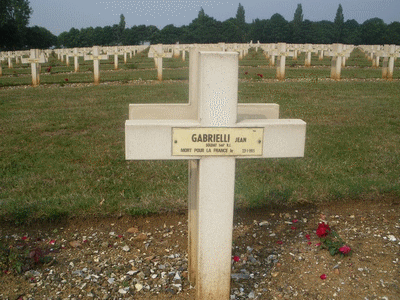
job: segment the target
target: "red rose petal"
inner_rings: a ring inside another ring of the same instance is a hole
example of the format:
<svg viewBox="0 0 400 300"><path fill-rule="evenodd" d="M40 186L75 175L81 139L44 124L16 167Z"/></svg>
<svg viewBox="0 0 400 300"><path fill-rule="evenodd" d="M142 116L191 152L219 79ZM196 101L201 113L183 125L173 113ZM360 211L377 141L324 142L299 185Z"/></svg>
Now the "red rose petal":
<svg viewBox="0 0 400 300"><path fill-rule="evenodd" d="M305 236L307 240L310 240L310 235L308 234Z"/></svg>
<svg viewBox="0 0 400 300"><path fill-rule="evenodd" d="M240 257L238 256L234 256L233 259L235 262L239 262L240 261Z"/></svg>
<svg viewBox="0 0 400 300"><path fill-rule="evenodd" d="M325 280L327 278L326 274L323 274L319 277L323 280Z"/></svg>
<svg viewBox="0 0 400 300"><path fill-rule="evenodd" d="M283 241L277 241L276 243L280 245L284 244L283 243Z"/></svg>

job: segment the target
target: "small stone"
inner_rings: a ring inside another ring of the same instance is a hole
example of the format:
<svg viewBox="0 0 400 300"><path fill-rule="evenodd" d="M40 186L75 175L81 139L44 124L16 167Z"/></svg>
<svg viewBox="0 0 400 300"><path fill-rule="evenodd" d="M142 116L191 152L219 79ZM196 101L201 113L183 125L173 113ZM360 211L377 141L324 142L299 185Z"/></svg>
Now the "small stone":
<svg viewBox="0 0 400 300"><path fill-rule="evenodd" d="M142 290L143 289L143 285L139 283L135 284L135 288L137 292L138 290L138 292Z"/></svg>
<svg viewBox="0 0 400 300"><path fill-rule="evenodd" d="M109 284L113 284L115 282L115 278L110 278L107 280Z"/></svg>
<svg viewBox="0 0 400 300"><path fill-rule="evenodd" d="M233 273L232 275L231 273L231 278L234 279L250 279L250 275L246 274L238 273Z"/></svg>
<svg viewBox="0 0 400 300"><path fill-rule="evenodd" d="M248 299L254 299L255 298L255 294L254 291L251 291L248 295Z"/></svg>
<svg viewBox="0 0 400 300"><path fill-rule="evenodd" d="M143 233L139 234L136 238L136 240L146 240L147 239L147 235Z"/></svg>
<svg viewBox="0 0 400 300"><path fill-rule="evenodd" d="M108 242L102 242L101 245L103 248L107 248L109 244Z"/></svg>
<svg viewBox="0 0 400 300"><path fill-rule="evenodd" d="M124 289L120 289L117 291L121 294L127 294L127 291Z"/></svg>
<svg viewBox="0 0 400 300"><path fill-rule="evenodd" d="M81 243L77 241L73 241L69 242L69 245L74 248L80 247L81 245Z"/></svg>
<svg viewBox="0 0 400 300"><path fill-rule="evenodd" d="M270 224L268 221L263 221L258 224L260 226L266 226Z"/></svg>
<svg viewBox="0 0 400 300"><path fill-rule="evenodd" d="M137 269L136 271L132 270L130 271L128 271L127 274L132 276L133 275L137 274L138 273Z"/></svg>
<svg viewBox="0 0 400 300"><path fill-rule="evenodd" d="M128 233L135 234L133 233L138 233L139 231L137 227L132 227L128 229L127 232Z"/></svg>
<svg viewBox="0 0 400 300"><path fill-rule="evenodd" d="M129 252L130 250L129 246L125 245L126 246L122 247L122 250L126 252Z"/></svg>
<svg viewBox="0 0 400 300"><path fill-rule="evenodd" d="M387 237L389 241L394 242L397 240L395 236L393 235L388 235Z"/></svg>
<svg viewBox="0 0 400 300"><path fill-rule="evenodd" d="M340 272L338 268L335 268L334 271L335 274L338 275L340 274Z"/></svg>
<svg viewBox="0 0 400 300"><path fill-rule="evenodd" d="M279 272L274 272L272 273L271 274L272 277L277 277L279 274Z"/></svg>

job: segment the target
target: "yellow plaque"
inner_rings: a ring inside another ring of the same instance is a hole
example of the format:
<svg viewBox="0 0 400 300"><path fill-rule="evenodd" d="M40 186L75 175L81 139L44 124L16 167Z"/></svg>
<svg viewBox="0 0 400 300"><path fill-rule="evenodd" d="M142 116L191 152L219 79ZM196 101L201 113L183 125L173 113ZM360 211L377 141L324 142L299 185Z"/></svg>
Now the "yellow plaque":
<svg viewBox="0 0 400 300"><path fill-rule="evenodd" d="M264 128L211 128L172 128L172 155L175 156L262 156L263 150L263 144Z"/></svg>

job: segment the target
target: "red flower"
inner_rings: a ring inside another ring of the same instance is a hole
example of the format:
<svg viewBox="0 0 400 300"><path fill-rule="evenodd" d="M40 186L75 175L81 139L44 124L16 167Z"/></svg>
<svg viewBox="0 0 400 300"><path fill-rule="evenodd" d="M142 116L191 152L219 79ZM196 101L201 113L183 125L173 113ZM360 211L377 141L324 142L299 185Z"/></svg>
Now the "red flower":
<svg viewBox="0 0 400 300"><path fill-rule="evenodd" d="M291 222L296 223L298 222L298 219L295 219Z"/></svg>
<svg viewBox="0 0 400 300"><path fill-rule="evenodd" d="M323 274L319 277L323 280L325 280L327 278L326 274Z"/></svg>
<svg viewBox="0 0 400 300"><path fill-rule="evenodd" d="M239 262L240 261L240 257L238 256L234 256L233 259L235 262Z"/></svg>
<svg viewBox="0 0 400 300"><path fill-rule="evenodd" d="M340 252L345 255L349 253L351 250L351 248L349 246L346 245L342 246L340 249L339 247L339 252Z"/></svg>
<svg viewBox="0 0 400 300"><path fill-rule="evenodd" d="M283 241L277 241L277 244L282 245L283 243Z"/></svg>
<svg viewBox="0 0 400 300"><path fill-rule="evenodd" d="M247 71L243 74L247 75L249 73Z"/></svg>
<svg viewBox="0 0 400 300"><path fill-rule="evenodd" d="M309 245L313 244L309 241L308 244Z"/></svg>
<svg viewBox="0 0 400 300"><path fill-rule="evenodd" d="M50 65L47 69L47 72L50 72L52 67Z"/></svg>
<svg viewBox="0 0 400 300"><path fill-rule="evenodd" d="M331 230L329 226L323 222L321 223L319 223L318 228L316 232L316 233L320 238L325 237L329 234Z"/></svg>
<svg viewBox="0 0 400 300"><path fill-rule="evenodd" d="M296 230L296 227L292 226L291 228L292 230Z"/></svg>
<svg viewBox="0 0 400 300"><path fill-rule="evenodd" d="M68 78L65 78L65 81L68 82L69 81Z"/></svg>
<svg viewBox="0 0 400 300"><path fill-rule="evenodd" d="M317 247L321 246L321 243L317 243L316 245Z"/></svg>
<svg viewBox="0 0 400 300"><path fill-rule="evenodd" d="M260 76L258 77L263 78L263 75L261 74L257 74L257 76Z"/></svg>
<svg viewBox="0 0 400 300"><path fill-rule="evenodd" d="M29 238L27 236L23 236L22 239L23 240L27 240Z"/></svg>
<svg viewBox="0 0 400 300"><path fill-rule="evenodd" d="M49 244L54 245L55 244L55 240L53 239L49 241Z"/></svg>
<svg viewBox="0 0 400 300"><path fill-rule="evenodd" d="M118 235L118 238L123 238L123 235Z"/></svg>
<svg viewBox="0 0 400 300"><path fill-rule="evenodd" d="M310 235L308 234L305 236L307 240L310 240Z"/></svg>

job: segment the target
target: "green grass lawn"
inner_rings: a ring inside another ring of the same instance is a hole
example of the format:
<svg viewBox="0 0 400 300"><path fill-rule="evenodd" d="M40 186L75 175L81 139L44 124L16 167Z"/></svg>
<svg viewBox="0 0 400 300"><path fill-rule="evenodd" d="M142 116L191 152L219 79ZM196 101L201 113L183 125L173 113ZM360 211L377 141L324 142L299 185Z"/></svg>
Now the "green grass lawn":
<svg viewBox="0 0 400 300"><path fill-rule="evenodd" d="M128 104L133 103L187 103L188 95L188 76L187 62L171 59L173 67L164 71L164 77L177 81L151 84L145 80L156 79L156 70L125 69L101 72L102 81L120 81L121 85L105 85L80 87L62 86L32 88L0 89L0 218L20 223L39 219L52 220L68 216L134 214L187 209L187 161L124 161L124 123L128 116ZM400 196L400 117L399 102L400 86L399 82L373 81L278 81L247 80L239 82L239 102L279 103L282 118L298 118L307 122L305 157L296 159L245 159L237 161L235 200L238 207L254 207L273 204L313 203L317 202L377 197L390 193ZM241 64L251 57L241 60L240 78L245 78L244 71L247 67L254 75L267 69L274 73L274 68L260 67L266 58L257 52L251 63ZM60 83L66 75L70 82L91 82L91 73L83 74L57 73L40 77L43 83L49 77ZM25 77L0 77L0 84L8 85L6 79L17 84ZM304 77L315 78L315 69L303 69ZM125 84L129 80L143 78L143 84ZM294 78L297 68L293 69L288 75ZM136 65L147 57L137 57ZM320 71L329 73L329 67ZM375 71L370 67L366 72Z"/></svg>

